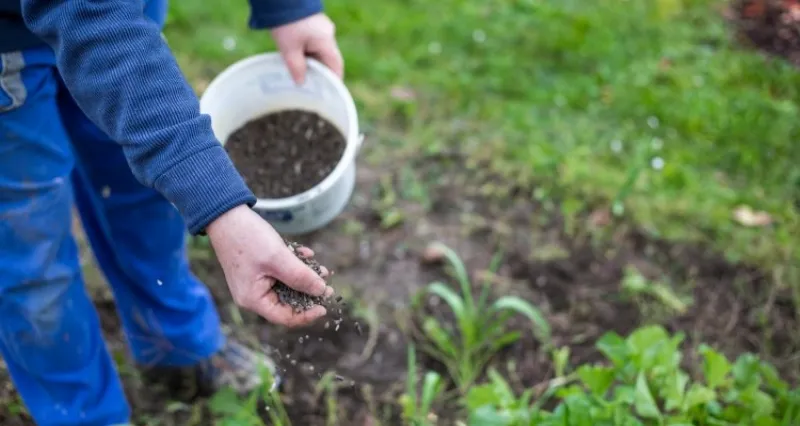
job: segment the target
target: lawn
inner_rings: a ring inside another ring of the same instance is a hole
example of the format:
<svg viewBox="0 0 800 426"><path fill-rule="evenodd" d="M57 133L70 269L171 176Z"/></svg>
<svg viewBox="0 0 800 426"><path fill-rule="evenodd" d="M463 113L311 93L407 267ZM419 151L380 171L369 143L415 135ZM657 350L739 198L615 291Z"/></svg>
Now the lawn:
<svg viewBox="0 0 800 426"><path fill-rule="evenodd" d="M798 212L794 203L800 190L800 171L793 160L800 157L795 141L799 134L800 75L787 63L768 60L737 47L721 15L725 2L705 0L613 1L542 1L482 2L447 0L435 2L393 0L369 3L332 2L326 8L337 24L340 43L347 62L347 80L374 141L390 149L437 153L456 149L491 158L489 166L525 182L537 182L536 198L560 197L565 214L571 215L597 200L613 200L648 233L671 239L709 241L733 260L747 260L772 267L797 263ZM273 48L267 34L253 33L246 28L246 6L194 1L173 3L167 34L186 71L199 88L225 66L245 56ZM743 205L768 212L779 226L746 230L731 219L736 208ZM399 142L380 138L389 128L400 133Z"/></svg>
<svg viewBox="0 0 800 426"><path fill-rule="evenodd" d="M193 241L194 267L214 291L225 316L242 337L269 343L280 356L286 383L280 399L267 395L269 409L262 416L286 414L282 424L306 425L563 425L796 424L800 419L800 396L790 389L800 378L796 311L800 287L800 74L794 65L743 46L725 19L727 2L712 0L522 0L485 2L473 0L384 0L372 2L327 2L346 62L346 82L356 101L367 142L360 158L357 191L347 211L324 230L297 239L315 249L318 260L336 272L331 283L349 304L334 317L304 330L277 329L233 308L214 258L202 240ZM242 57L274 49L268 35L247 29L247 2L173 0L165 34L187 76L199 94L219 71ZM122 369L141 424L259 425L256 403L224 392L209 401L166 402ZM8 404L5 416L13 420L19 408ZM119 341L118 329L108 339Z"/></svg>

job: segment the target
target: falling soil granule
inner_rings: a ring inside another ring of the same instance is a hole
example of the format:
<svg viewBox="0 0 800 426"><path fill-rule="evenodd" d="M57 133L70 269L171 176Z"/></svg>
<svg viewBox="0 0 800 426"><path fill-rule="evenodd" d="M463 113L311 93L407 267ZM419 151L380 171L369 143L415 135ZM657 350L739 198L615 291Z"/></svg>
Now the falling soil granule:
<svg viewBox="0 0 800 426"><path fill-rule="evenodd" d="M343 155L346 145L346 140L340 130L330 122L314 112L300 110L287 110L265 115L249 122L234 132L225 143L225 147L232 161L256 196L263 199L276 199L288 197L302 193L318 185L333 171Z"/></svg>

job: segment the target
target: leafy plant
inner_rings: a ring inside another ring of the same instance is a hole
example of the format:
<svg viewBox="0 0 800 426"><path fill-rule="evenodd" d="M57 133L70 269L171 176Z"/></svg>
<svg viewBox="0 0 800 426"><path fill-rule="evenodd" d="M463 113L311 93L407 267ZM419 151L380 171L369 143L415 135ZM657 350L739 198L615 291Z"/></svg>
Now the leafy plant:
<svg viewBox="0 0 800 426"><path fill-rule="evenodd" d="M530 319L535 335L548 347L550 340L550 329L549 325L539 310L526 301L517 297L506 296L490 302L488 280L483 283L481 293L477 299L473 296L471 283L464 264L455 252L447 246L437 243L431 248L442 253L449 263L460 290L460 294L446 284L439 282L431 283L411 304L419 312L425 295L433 295L442 299L450 308L455 319L455 327L448 327L435 317L426 314L422 323L422 331L427 341L420 348L444 364L459 390L463 395L479 376L493 355L502 348L521 338L521 332L507 330L507 324L513 315L520 314ZM489 270L494 273L499 265L500 256L495 256Z"/></svg>
<svg viewBox="0 0 800 426"><path fill-rule="evenodd" d="M535 425L549 426L642 425L686 426L759 425L771 426L800 424L800 391L790 389L786 383L779 379L775 368L751 354L742 355L733 363L711 347L703 345L697 350L703 361L703 378L696 381L680 367L682 356L680 349L684 336L680 334L670 336L662 326L646 326L635 331L625 339L612 332L605 335L597 342L597 348L608 358L609 364L581 365L569 379L571 383L562 387L551 386L546 394L531 403L531 390L517 397L498 374L490 374L490 383L473 388L464 400L469 410L470 425L512 426ZM556 408L551 412L540 410L541 405L552 395L557 399Z"/></svg>
<svg viewBox="0 0 800 426"><path fill-rule="evenodd" d="M432 412L432 408L434 403L444 390L444 383L438 373L431 371L426 372L424 376L420 392L418 393L416 353L413 345L408 348L408 368L406 386L406 391L401 397L401 402L403 417L407 424L413 426L426 426L435 424L435 416Z"/></svg>
<svg viewBox="0 0 800 426"><path fill-rule="evenodd" d="M209 408L214 416L219 419L217 424L224 426L266 426L259 413L259 407L262 402L266 403L266 412L272 426L291 426L290 420L277 390L273 389L274 377L268 369L263 368L262 372L263 384L244 398L239 396L234 390L227 388L215 393L209 402Z"/></svg>

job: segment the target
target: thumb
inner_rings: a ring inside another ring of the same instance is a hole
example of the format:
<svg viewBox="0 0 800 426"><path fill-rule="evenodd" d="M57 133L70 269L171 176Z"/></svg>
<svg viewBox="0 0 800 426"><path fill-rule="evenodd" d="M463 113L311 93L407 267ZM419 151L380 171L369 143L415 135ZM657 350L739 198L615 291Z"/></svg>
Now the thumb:
<svg viewBox="0 0 800 426"><path fill-rule="evenodd" d="M277 258L274 263L276 265L274 274L272 276L294 290L314 296L323 296L326 292L327 286L324 280L314 271L287 248L285 248Z"/></svg>
<svg viewBox="0 0 800 426"><path fill-rule="evenodd" d="M287 48L281 51L282 56L295 83L299 85L303 83L305 78L307 64L304 51L305 50L298 46L297 47Z"/></svg>

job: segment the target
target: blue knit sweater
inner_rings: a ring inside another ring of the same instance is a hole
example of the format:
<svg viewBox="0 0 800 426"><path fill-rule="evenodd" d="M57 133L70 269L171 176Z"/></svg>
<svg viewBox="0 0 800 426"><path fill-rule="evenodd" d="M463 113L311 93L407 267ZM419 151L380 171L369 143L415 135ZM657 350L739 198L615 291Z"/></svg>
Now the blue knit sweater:
<svg viewBox="0 0 800 426"><path fill-rule="evenodd" d="M145 185L155 188L177 207L184 218L191 233L199 233L222 213L238 205L254 205L255 199L212 131L210 117L200 114L198 99L182 74L158 27L143 15L142 0L0 0L0 52L24 49L45 42L55 51L58 69L75 100L90 119L122 146L135 176ZM321 0L249 0L252 12L249 25L254 29L271 28L309 16L322 10Z"/></svg>

